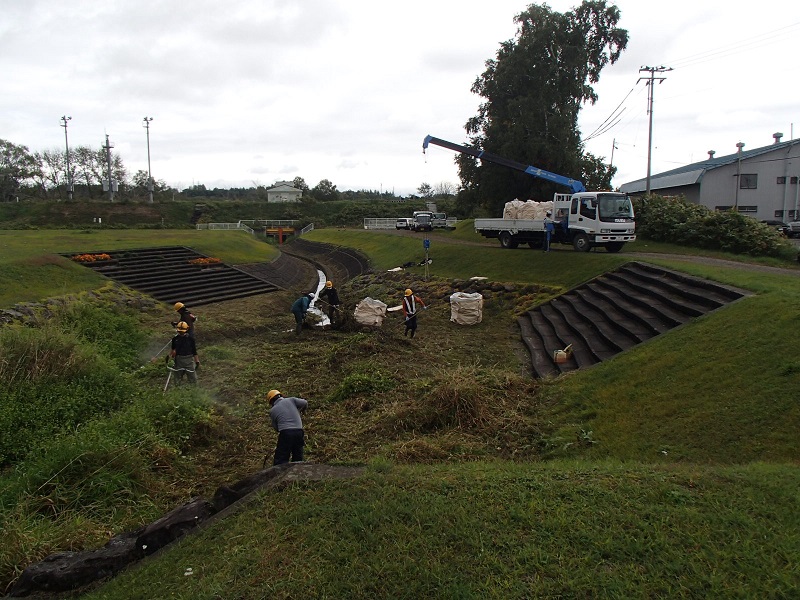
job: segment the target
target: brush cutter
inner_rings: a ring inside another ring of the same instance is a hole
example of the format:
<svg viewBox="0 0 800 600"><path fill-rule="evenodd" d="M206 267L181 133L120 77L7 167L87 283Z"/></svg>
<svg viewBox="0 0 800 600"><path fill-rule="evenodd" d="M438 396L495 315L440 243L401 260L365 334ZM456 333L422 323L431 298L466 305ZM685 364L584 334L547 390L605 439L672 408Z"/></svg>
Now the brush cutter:
<svg viewBox="0 0 800 600"><path fill-rule="evenodd" d="M166 348L170 346L172 339L170 339L158 352L157 354L152 357L150 362L156 362L159 356Z"/></svg>
<svg viewBox="0 0 800 600"><path fill-rule="evenodd" d="M167 365L168 375L163 391L166 392L172 377L172 374L182 372L189 373L193 374L196 373L196 369L181 368L177 369Z"/></svg>

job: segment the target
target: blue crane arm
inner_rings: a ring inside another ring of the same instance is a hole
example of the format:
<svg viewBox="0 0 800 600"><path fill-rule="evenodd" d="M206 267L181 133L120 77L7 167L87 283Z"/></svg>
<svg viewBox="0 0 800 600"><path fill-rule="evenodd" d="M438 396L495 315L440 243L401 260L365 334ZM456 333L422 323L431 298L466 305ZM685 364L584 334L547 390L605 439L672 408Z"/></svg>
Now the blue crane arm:
<svg viewBox="0 0 800 600"><path fill-rule="evenodd" d="M517 170L522 171L534 177L542 178L570 188L573 193L587 191L584 185L581 181L553 173L536 167L530 166L480 150L457 144L428 135L424 138L423 147L423 154L430 143L475 157L479 159L491 162Z"/></svg>

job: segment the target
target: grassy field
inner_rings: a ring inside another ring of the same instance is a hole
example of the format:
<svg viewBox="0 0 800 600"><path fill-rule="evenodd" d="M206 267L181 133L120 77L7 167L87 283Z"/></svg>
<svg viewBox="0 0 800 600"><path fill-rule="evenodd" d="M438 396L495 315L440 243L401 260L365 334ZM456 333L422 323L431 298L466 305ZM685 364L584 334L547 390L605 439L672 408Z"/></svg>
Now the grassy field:
<svg viewBox="0 0 800 600"><path fill-rule="evenodd" d="M169 469L171 494L153 493L160 503L213 493L215 487L258 470L275 443L262 400L270 387L311 400L306 420L309 461L369 465L365 476L352 481L303 484L261 494L244 509L86 595L95 598L172 598L350 597L355 598L588 598L730 598L791 597L800 586L800 477L797 472L800 364L794 353L800 277L662 258L648 260L752 291L753 295L588 370L544 382L530 380L514 322L514 314L637 256L634 243L619 254L499 249L498 243L472 239L468 228L431 238L432 264L391 275L385 269L424 258L421 238L356 230L316 229L308 239L356 247L370 256L375 272L338 286L348 308L367 295L395 305L409 285L430 304L414 341L402 336L402 324L389 319L380 330L305 331L298 339L291 333L290 296L277 294L201 308L198 330L203 367L201 391L216 413L179 456L161 457ZM185 243L206 254L247 263L265 249L243 233L149 232L159 243L109 237L84 246L81 232L53 232L59 239L0 237L0 273L57 252L171 244L163 236L196 236ZM486 297L483 323L467 328L450 322L446 298L458 281L478 275L504 284ZM77 542L81 511L49 516L50 528L64 520L62 534L21 531L17 556L40 557L55 549L91 547L102 533ZM137 377L138 386L161 388L163 371L148 365ZM157 350L163 316L155 312L141 316ZM6 298L28 294L24 283L10 278ZM78 279L80 268L65 278L64 289L95 285ZM108 530L151 518L157 504ZM13 556L0 555L7 580Z"/></svg>

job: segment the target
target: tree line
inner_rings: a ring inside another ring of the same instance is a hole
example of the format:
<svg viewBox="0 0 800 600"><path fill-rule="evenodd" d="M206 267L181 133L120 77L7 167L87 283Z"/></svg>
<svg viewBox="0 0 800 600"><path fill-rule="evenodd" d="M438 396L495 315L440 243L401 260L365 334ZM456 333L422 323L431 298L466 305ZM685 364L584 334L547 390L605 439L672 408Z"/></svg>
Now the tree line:
<svg viewBox="0 0 800 600"><path fill-rule="evenodd" d="M107 191L108 165L110 159L112 181L116 183L115 197L122 201L149 201L148 172L139 170L131 176L119 154L109 153L103 147L96 149L85 146L70 148L68 158L66 150L50 150L31 152L28 147L0 139L0 200L7 202L23 200L51 200L64 201L69 199L68 184L72 184L73 200L102 200ZM162 180L153 180L153 194L156 199L170 199L174 198L267 201L268 186L256 183L251 187L209 188L203 184L194 184L181 190L169 186ZM377 200L393 201L400 198L394 192L364 189L340 191L331 180L324 179L311 188L302 177L295 177L291 184L303 192L302 200L322 202L344 200L356 201ZM419 197L451 197L455 188L445 182L434 187L424 183L419 188Z"/></svg>

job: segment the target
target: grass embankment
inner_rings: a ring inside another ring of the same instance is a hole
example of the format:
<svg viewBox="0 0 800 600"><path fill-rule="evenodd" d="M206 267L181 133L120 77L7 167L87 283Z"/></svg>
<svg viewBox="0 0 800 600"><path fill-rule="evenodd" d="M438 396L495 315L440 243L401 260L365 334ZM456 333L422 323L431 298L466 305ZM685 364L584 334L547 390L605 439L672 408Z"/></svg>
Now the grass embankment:
<svg viewBox="0 0 800 600"><path fill-rule="evenodd" d="M239 513L178 544L164 556L122 575L86 599L152 599L155 587L163 598L495 598L740 598L791 597L797 589L798 512L795 492L800 484L799 471L762 464L724 468L573 463L560 461L547 464L481 463L395 467L376 465L360 480L295 485L280 492L264 494Z"/></svg>
<svg viewBox="0 0 800 600"><path fill-rule="evenodd" d="M762 344L791 349L800 278L696 266L697 273L752 289L758 294L623 354L601 366L542 384L525 375L524 349L515 340L513 314L620 263L627 254L515 251L432 240L428 282L420 266L392 276L380 271L425 256L420 239L369 232L319 230L311 239L355 246L373 256L377 273L339 286L348 308L367 295L395 305L408 285L431 304L413 341L403 337L401 324L391 319L376 331L307 331L298 339L291 334L290 296L273 295L202 308L198 332L203 360L202 387L215 400L216 418L180 446L185 455L165 453L151 471L170 475L175 496L213 493L214 486L257 470L274 445L261 400L270 387L309 398L312 407L306 416L309 460L371 464L368 475L358 481L304 485L265 494L232 521L223 521L92 594L99 598L152 597L153 589L175 598L328 596L333 597L521 597L788 596L800 583L798 526L797 413L787 402L797 394L799 371L789 357L778 363ZM477 275L508 283L487 294L482 324L464 328L449 322L448 296L456 279ZM76 539L83 516L78 505L75 512L33 513L34 522L61 523L62 538L27 532L22 557L42 556L52 549L92 547L95 540ZM154 365L143 370L138 385L160 391L164 373ZM97 468L112 476L116 465L101 463Z"/></svg>
<svg viewBox="0 0 800 600"><path fill-rule="evenodd" d="M84 266L57 255L64 253L78 253L177 245L188 246L205 255L217 257L230 264L271 261L279 254L277 248L236 231L178 230L106 230L88 229L82 231L56 230L18 231L0 230L0 307L9 307L19 302L36 301L49 296L73 293L101 286L107 280Z"/></svg>

